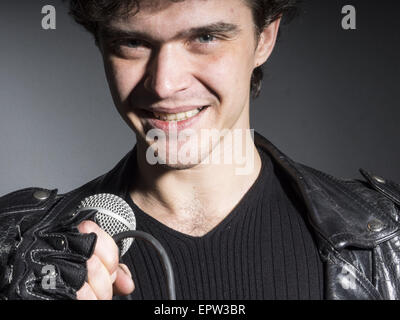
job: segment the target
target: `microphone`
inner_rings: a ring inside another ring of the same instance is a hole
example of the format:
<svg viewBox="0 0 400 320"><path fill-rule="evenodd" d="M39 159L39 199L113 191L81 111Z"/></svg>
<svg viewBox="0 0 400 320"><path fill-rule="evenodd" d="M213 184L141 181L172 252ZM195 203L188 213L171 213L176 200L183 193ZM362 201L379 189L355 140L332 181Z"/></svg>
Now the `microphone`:
<svg viewBox="0 0 400 320"><path fill-rule="evenodd" d="M158 240L148 233L136 230L136 219L133 210L125 200L113 194L102 193L90 196L82 200L78 208L77 212L84 210L96 210L95 218L95 222L114 239L120 249L120 258L128 251L133 242L134 238L138 238L146 241L152 245L156 249L163 264L167 280L168 293L170 300L176 300L175 283L173 270L171 262L165 249Z"/></svg>
<svg viewBox="0 0 400 320"><path fill-rule="evenodd" d="M112 237L122 232L136 230L136 219L132 209L124 199L112 194L103 193L90 196L81 201L78 210L96 210L97 212L95 218L97 224ZM117 242L120 252L121 258L128 250L133 242L133 238L127 238Z"/></svg>

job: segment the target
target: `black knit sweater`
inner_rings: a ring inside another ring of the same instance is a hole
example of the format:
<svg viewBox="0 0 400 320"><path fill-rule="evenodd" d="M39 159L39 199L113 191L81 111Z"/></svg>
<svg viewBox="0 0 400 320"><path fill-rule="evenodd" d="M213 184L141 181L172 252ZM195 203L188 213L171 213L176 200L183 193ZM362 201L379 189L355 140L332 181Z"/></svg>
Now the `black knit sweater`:
<svg viewBox="0 0 400 320"><path fill-rule="evenodd" d="M137 229L150 233L159 240L166 249L174 267L177 299L323 299L323 268L315 244L304 218L304 209L300 202L296 200L284 177L275 167L269 156L258 148L262 161L262 169L256 181L234 209L219 225L203 236L195 237L183 234L164 225L141 210L127 194L126 199L136 214ZM136 240L122 260L131 270L136 288L129 299L167 299L166 283L162 265L155 250L144 241Z"/></svg>

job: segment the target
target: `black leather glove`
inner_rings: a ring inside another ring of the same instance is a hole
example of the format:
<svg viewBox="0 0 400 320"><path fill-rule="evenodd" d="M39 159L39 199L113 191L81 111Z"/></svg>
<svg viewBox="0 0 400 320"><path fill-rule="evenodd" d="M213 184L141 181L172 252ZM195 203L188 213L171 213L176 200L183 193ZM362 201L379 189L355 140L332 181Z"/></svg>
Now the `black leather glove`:
<svg viewBox="0 0 400 320"><path fill-rule="evenodd" d="M96 210L81 211L77 215L75 210L51 210L47 207L40 210L15 210L11 212L3 211L0 205L0 299L7 299L51 300L56 299L76 299L76 293L83 285L87 277L86 262L93 253L96 241L96 234L81 234L76 227L84 220L92 220ZM56 202L52 204L53 208Z"/></svg>

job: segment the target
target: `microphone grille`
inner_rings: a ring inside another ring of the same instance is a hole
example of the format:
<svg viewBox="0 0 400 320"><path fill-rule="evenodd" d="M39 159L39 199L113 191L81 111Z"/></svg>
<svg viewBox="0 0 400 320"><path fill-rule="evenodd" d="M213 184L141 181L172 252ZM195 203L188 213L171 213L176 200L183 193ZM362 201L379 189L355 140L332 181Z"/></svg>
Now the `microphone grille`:
<svg viewBox="0 0 400 320"><path fill-rule="evenodd" d="M112 194L102 193L104 194L95 194L84 199L80 204L79 209L93 209L97 210L96 216L96 220L100 227L111 236L113 236L119 233L136 229L136 220L132 209L124 199ZM127 238L118 243L119 249L120 247L121 256L125 254L133 242L133 238Z"/></svg>

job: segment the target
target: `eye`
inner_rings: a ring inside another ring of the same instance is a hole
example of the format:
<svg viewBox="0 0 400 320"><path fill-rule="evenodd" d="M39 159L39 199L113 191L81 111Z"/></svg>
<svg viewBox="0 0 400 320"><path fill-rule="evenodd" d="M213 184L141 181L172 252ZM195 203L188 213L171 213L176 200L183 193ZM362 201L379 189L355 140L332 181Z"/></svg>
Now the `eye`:
<svg viewBox="0 0 400 320"><path fill-rule="evenodd" d="M109 42L109 46L110 52L120 57L125 58L140 58L147 57L151 51L151 46L148 42L138 39L133 39L128 38L124 39L117 39Z"/></svg>
<svg viewBox="0 0 400 320"><path fill-rule="evenodd" d="M216 40L216 37L214 35L210 34L203 34L205 35L201 35L197 37L197 40L201 43L208 43L212 42Z"/></svg>
<svg viewBox="0 0 400 320"><path fill-rule="evenodd" d="M146 43L143 42L143 41L136 39L127 39L120 42L120 45L135 49L136 48L143 47L147 47Z"/></svg>
<svg viewBox="0 0 400 320"><path fill-rule="evenodd" d="M138 39L122 38L123 39L118 39L110 40L109 43L110 47L114 49L115 50L121 50L136 49L134 50L141 49L145 49L149 48L149 44L142 40Z"/></svg>

